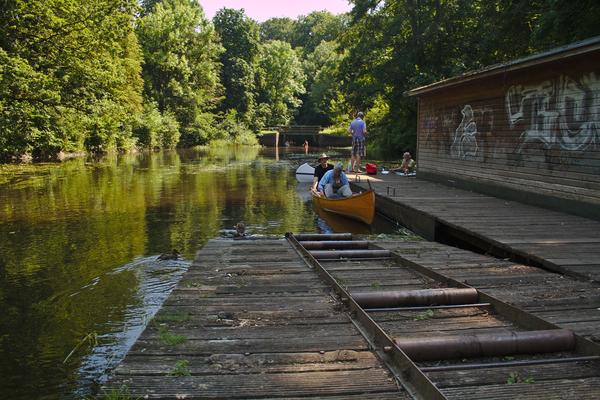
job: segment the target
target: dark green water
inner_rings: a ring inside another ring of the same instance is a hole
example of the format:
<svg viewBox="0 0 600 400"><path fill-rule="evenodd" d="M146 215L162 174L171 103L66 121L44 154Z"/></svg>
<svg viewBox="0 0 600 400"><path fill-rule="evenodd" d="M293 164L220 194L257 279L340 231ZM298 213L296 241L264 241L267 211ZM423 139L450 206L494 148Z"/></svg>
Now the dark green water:
<svg viewBox="0 0 600 400"><path fill-rule="evenodd" d="M307 158L314 159L318 149L307 156L293 151L278 155L255 148L240 148L114 156L94 161L78 159L59 164L19 166L0 166L0 342L0 399L75 398L87 397L121 359L188 267L194 255L209 238L226 235L236 222L244 221L251 235L281 235L288 231L317 232L344 229L364 233L394 233L394 226L378 220L369 230L363 226L322 220L314 214L310 202L306 202L306 188L297 184L293 171ZM160 261L157 255L177 248L184 256L184 260ZM345 154L336 153L339 160L347 159Z"/></svg>

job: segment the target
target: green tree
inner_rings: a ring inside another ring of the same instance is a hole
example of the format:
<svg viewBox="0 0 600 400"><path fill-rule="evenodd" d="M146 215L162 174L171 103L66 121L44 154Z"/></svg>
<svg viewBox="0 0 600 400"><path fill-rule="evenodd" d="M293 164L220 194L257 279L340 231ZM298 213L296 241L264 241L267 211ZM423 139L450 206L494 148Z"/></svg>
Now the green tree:
<svg viewBox="0 0 600 400"><path fill-rule="evenodd" d="M378 147L397 152L415 147L416 107L414 100L402 95L407 90L485 66L518 58L547 48L597 35L600 30L597 23L600 11L593 1L573 2L558 0L465 1L461 0L354 0L349 27L341 37L341 46L347 49L349 54L342 62L338 76L343 88L344 98L352 110L366 109L373 143Z"/></svg>
<svg viewBox="0 0 600 400"><path fill-rule="evenodd" d="M252 117L255 106L255 74L259 45L259 29L257 23L247 17L242 10L223 8L217 12L213 20L215 27L225 51L221 55L220 61L222 65L221 74L221 82L224 87L224 98L220 106L221 111L226 112L231 109L236 110L236 114L245 124L252 123Z"/></svg>
<svg viewBox="0 0 600 400"><path fill-rule="evenodd" d="M446 21L444 29L449 31L446 41L454 39L463 46L454 46L453 55L454 63L457 67L449 73L454 75L467 69L476 69L496 63L511 60L539 50L539 46L532 44L532 34L538 23L539 16L550 10L544 10L543 1L537 0L518 0L506 1L497 0L493 1L479 1L453 7L455 11L446 16L443 10L441 21ZM471 47L471 52L461 52L465 45ZM458 28L450 29L449 23Z"/></svg>
<svg viewBox="0 0 600 400"><path fill-rule="evenodd" d="M133 18L138 6L134 0L102 0L91 2L80 0L27 1L25 0L3 1L0 16L0 112L0 159L8 160L27 152L38 158L51 158L61 151L104 150L130 147L133 143L131 136L131 123L141 111L141 96L142 82L140 76L141 53L133 29Z"/></svg>
<svg viewBox="0 0 600 400"><path fill-rule="evenodd" d="M278 41L270 41L263 45L260 52L258 74L259 102L258 110L259 120L266 125L281 125L288 124L291 120L295 110L302 104L299 95L305 92L303 84L305 78L300 61L296 53L291 47L289 43Z"/></svg>
<svg viewBox="0 0 600 400"><path fill-rule="evenodd" d="M214 118L213 111L218 101L219 79L219 67L218 58L222 50L213 26L204 16L203 10L195 0L165 0L153 5L152 12L139 20L137 31L144 55L143 75L145 96L148 100L156 102L161 113L172 112L181 128L181 144L186 145L205 144L214 133Z"/></svg>
<svg viewBox="0 0 600 400"><path fill-rule="evenodd" d="M337 76L330 74L332 65L327 66L327 72L323 71L319 74L321 68L326 63L338 58L337 51L337 40L347 25L348 19L345 14L334 15L326 11L317 11L301 17L289 25L282 25L289 30L285 35L278 35L284 37L295 49L302 59L306 77L305 84L305 92L300 98L302 102L294 121L301 124L313 124L328 125L334 118L333 114L329 115L321 108L315 102L321 102L323 95L330 90L326 88L331 79L336 80ZM319 82L314 88L318 92L313 96L313 86L317 78ZM263 30L267 27L274 28L264 23ZM273 26L281 28L281 24ZM314 52L321 46L317 54ZM332 68L337 70L337 65Z"/></svg>
<svg viewBox="0 0 600 400"><path fill-rule="evenodd" d="M173 148L178 144L180 136L179 125L174 115L168 111L161 114L158 110L155 103L149 102L144 103L144 111L134 123L133 133L137 140L139 145L152 149L157 148Z"/></svg>
<svg viewBox="0 0 600 400"><path fill-rule="evenodd" d="M337 41L322 41L306 58L303 63L303 67L307 78L305 84L307 91L303 98L303 103L296 120L301 123L312 124L317 124L325 126L330 125L339 115L339 110L337 106L337 102L342 94L339 87L338 72L342 61L345 55L339 51Z"/></svg>
<svg viewBox="0 0 600 400"><path fill-rule="evenodd" d="M152 12L155 5L163 1L164 0L141 0L138 2L140 2L142 10L142 15L146 15Z"/></svg>
<svg viewBox="0 0 600 400"><path fill-rule="evenodd" d="M292 34L291 43L293 47L299 47L303 48L304 54L311 54L322 41L330 41L337 40L346 27L346 16L343 14L335 15L327 11L315 11L305 16L301 16L295 24Z"/></svg>
<svg viewBox="0 0 600 400"><path fill-rule="evenodd" d="M538 0L541 4L538 22L533 29L533 46L543 48L561 45L599 35L600 33L600 26L598 22L600 19L600 8L597 1L593 0L567 1L569 0Z"/></svg>
<svg viewBox="0 0 600 400"><path fill-rule="evenodd" d="M296 21L286 17L281 18L271 18L260 24L260 36L262 41L264 42L272 40L277 40L292 43Z"/></svg>

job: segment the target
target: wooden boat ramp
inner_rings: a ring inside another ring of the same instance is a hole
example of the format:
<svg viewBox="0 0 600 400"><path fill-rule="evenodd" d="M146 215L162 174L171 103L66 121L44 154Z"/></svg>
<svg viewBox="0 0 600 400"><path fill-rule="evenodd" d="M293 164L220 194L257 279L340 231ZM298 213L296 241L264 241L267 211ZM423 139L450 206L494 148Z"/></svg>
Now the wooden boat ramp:
<svg viewBox="0 0 600 400"><path fill-rule="evenodd" d="M600 397L600 290L596 284L430 242L366 241L348 234L316 235L288 235L284 238L253 240L212 240L198 253L194 263L115 372L105 389L124 387L134 398L224 398L421 399L563 399L568 398L591 399Z"/></svg>

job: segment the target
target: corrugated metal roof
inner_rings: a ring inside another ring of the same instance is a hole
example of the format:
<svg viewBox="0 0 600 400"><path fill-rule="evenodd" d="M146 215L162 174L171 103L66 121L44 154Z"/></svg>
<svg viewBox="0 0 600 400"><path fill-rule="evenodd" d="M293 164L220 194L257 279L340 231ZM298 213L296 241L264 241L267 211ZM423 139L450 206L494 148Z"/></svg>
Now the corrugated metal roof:
<svg viewBox="0 0 600 400"><path fill-rule="evenodd" d="M417 96L423 94L450 87L470 81L489 77L524 68L578 55L600 50L600 36L596 36L585 40L554 48L547 51L531 55L504 63L497 64L474 71L470 71L460 75L407 91L407 96Z"/></svg>

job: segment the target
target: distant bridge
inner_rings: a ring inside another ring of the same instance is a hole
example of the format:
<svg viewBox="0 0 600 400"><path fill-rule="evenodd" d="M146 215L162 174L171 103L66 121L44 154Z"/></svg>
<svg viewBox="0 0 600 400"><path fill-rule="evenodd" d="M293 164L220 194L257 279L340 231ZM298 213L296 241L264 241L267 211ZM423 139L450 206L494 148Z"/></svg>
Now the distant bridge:
<svg viewBox="0 0 600 400"><path fill-rule="evenodd" d="M269 127L268 129L277 132L275 133L265 134L258 138L262 145L272 147L276 147L288 145L293 146L301 146L306 140L310 146L326 147L330 146L335 147L343 147L352 145L350 136L344 136L324 134L320 133L322 127L317 125L290 125L288 126L279 126Z"/></svg>

